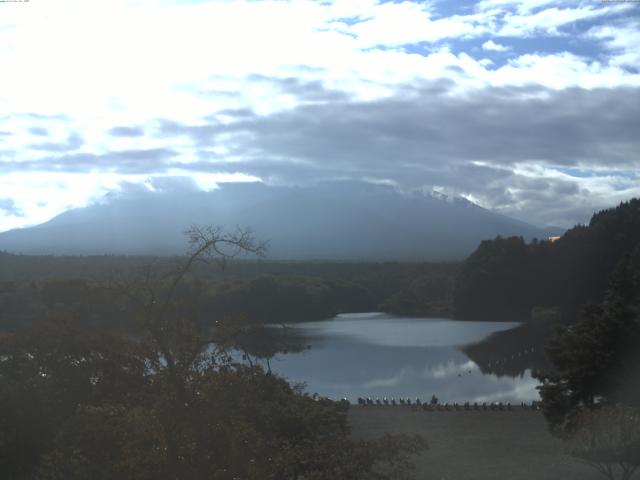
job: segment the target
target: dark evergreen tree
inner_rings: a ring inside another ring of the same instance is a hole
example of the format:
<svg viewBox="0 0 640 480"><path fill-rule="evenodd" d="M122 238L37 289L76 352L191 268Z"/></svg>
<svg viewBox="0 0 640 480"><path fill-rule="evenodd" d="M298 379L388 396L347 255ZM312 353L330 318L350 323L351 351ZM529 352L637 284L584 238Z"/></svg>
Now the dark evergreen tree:
<svg viewBox="0 0 640 480"><path fill-rule="evenodd" d="M638 308L640 304L640 245L632 256L624 256L612 277L605 301L598 305L590 305L583 310L580 321L573 325L561 327L548 344L547 353L554 367L553 371L538 375L543 384L540 389L545 414L555 432L571 432L574 425L574 419L582 410L594 408L606 404L619 404L640 407L640 316Z"/></svg>

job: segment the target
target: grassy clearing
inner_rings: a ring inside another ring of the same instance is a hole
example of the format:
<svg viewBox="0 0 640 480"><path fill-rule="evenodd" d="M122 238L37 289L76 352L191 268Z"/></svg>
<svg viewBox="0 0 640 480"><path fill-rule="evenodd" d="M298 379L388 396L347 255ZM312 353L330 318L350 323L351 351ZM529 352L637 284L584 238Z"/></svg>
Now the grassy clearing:
<svg viewBox="0 0 640 480"><path fill-rule="evenodd" d="M538 411L524 411L519 408L512 411L466 411L436 412L412 411L411 407L366 407L352 406L349 416L355 438L366 438L386 433L417 433L423 435L429 443L429 450L416 458L416 479L425 480L576 480L594 480L600 478L598 473L564 453L563 444L548 433L545 420Z"/></svg>

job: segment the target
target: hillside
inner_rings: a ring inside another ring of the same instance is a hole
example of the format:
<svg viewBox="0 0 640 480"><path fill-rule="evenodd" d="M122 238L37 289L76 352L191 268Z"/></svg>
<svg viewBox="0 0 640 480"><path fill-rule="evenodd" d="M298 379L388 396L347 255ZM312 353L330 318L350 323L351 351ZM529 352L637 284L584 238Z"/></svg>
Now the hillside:
<svg viewBox="0 0 640 480"><path fill-rule="evenodd" d="M517 237L506 238L500 237L482 242L476 250L462 264L455 286L455 311L458 318L517 320L528 319L533 307L558 307L565 321L573 321L584 304L602 302L612 272L621 261L640 247L640 199L632 199L613 208L594 213L588 225L579 225L569 230L557 242L539 241L527 243L524 239Z"/></svg>

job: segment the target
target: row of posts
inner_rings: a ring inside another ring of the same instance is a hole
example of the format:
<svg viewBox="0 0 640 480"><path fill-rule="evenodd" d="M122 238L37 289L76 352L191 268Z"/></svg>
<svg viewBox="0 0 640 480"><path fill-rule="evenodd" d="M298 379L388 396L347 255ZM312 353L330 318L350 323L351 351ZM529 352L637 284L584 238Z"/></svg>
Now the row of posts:
<svg viewBox="0 0 640 480"><path fill-rule="evenodd" d="M536 411L540 409L540 401L524 402L517 404L513 404L509 402L493 402L489 403L485 402L443 403L433 396L430 402L422 402L419 397L412 401L410 398L400 398L397 400L392 397L388 400L385 396L383 399L377 398L375 400L369 397L365 398L359 396L356 403L360 406L408 406L413 407L415 411L420 408L425 411L511 411L516 409ZM349 403L348 399L344 398L341 401Z"/></svg>

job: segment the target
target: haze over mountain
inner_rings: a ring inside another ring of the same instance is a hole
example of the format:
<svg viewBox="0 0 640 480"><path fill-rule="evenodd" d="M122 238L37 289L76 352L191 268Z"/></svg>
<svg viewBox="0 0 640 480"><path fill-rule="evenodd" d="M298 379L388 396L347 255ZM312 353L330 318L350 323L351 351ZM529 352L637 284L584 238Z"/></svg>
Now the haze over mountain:
<svg viewBox="0 0 640 480"><path fill-rule="evenodd" d="M0 249L16 253L41 254L180 254L186 250L184 230L193 224L213 224L232 229L238 226L251 228L259 240L269 240L268 258L295 260L452 260L462 258L471 252L482 239L513 235L543 238L551 233L531 225L484 209L462 198L451 199L434 193L404 194L389 186L350 182L323 183L312 187L286 187L268 186L261 183L228 183L213 191L200 190L189 180L169 180L153 182L152 189L132 184L120 192L108 195L101 201L83 208L69 210L38 226L0 233Z"/></svg>

